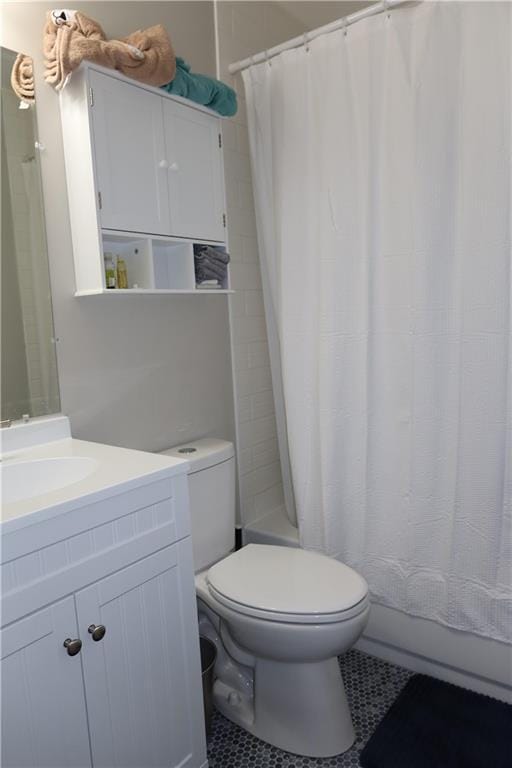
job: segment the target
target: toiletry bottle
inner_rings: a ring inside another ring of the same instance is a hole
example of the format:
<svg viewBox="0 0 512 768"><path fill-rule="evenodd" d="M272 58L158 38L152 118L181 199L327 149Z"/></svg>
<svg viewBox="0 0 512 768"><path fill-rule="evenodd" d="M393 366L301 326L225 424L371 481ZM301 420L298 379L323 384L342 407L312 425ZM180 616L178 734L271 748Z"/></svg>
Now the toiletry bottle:
<svg viewBox="0 0 512 768"><path fill-rule="evenodd" d="M104 255L105 279L106 289L114 289L117 287L116 272L115 262L113 254L109 252L105 252Z"/></svg>
<svg viewBox="0 0 512 768"><path fill-rule="evenodd" d="M118 257L117 262L117 287L120 289L128 289L128 280L126 264L124 259Z"/></svg>

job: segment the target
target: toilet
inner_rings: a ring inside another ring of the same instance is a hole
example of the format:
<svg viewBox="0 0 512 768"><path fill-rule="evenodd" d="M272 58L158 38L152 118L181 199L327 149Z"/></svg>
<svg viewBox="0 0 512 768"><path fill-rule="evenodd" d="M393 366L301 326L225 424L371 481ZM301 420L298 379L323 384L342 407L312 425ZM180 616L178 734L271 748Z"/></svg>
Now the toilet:
<svg viewBox="0 0 512 768"><path fill-rule="evenodd" d="M295 754L314 757L330 757L345 751L354 743L355 735L337 659L357 641L367 623L370 607L367 583L353 569L324 555L295 548L252 543L234 552L235 500L235 459L233 443L207 438L167 450L162 453L188 460L191 525L200 633L211 638L218 648L213 696L216 708L229 719L269 744Z"/></svg>

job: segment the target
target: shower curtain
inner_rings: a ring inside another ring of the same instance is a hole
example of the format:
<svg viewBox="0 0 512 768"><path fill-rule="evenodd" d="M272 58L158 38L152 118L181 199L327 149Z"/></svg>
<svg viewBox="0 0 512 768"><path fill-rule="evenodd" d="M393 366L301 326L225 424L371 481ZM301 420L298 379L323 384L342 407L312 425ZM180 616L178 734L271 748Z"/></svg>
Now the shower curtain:
<svg viewBox="0 0 512 768"><path fill-rule="evenodd" d="M268 326L277 339L273 373L282 389L291 474L302 545L344 560L364 575L377 602L460 629L510 642L512 622L511 279L511 70L512 8L508 3L425 3L385 12L281 54L244 72L258 228Z"/></svg>

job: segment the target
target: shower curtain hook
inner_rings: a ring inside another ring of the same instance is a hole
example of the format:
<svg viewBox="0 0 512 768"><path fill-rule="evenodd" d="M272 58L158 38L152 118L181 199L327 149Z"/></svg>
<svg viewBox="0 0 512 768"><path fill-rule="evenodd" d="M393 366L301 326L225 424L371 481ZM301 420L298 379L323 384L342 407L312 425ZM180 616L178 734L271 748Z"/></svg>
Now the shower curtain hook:
<svg viewBox="0 0 512 768"><path fill-rule="evenodd" d="M303 44L307 53L310 49L309 46L309 34L307 31L303 36Z"/></svg>
<svg viewBox="0 0 512 768"><path fill-rule="evenodd" d="M343 34L346 38L347 35L348 23L347 17L344 17L342 20L342 24Z"/></svg>
<svg viewBox="0 0 512 768"><path fill-rule="evenodd" d="M391 18L390 7L390 0L382 0L383 4L383 10L389 20L390 16Z"/></svg>

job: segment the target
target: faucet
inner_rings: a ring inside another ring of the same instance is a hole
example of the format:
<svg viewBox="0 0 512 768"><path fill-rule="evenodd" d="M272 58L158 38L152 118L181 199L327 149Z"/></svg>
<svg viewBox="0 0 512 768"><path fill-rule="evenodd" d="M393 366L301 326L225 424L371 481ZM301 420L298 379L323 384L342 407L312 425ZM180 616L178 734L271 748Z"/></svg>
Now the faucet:
<svg viewBox="0 0 512 768"><path fill-rule="evenodd" d="M12 419L10 418L6 418L8 419L1 420L0 423L0 428L7 428L11 427L12 423ZM29 423L30 419L30 414L22 414L20 420L25 424Z"/></svg>

